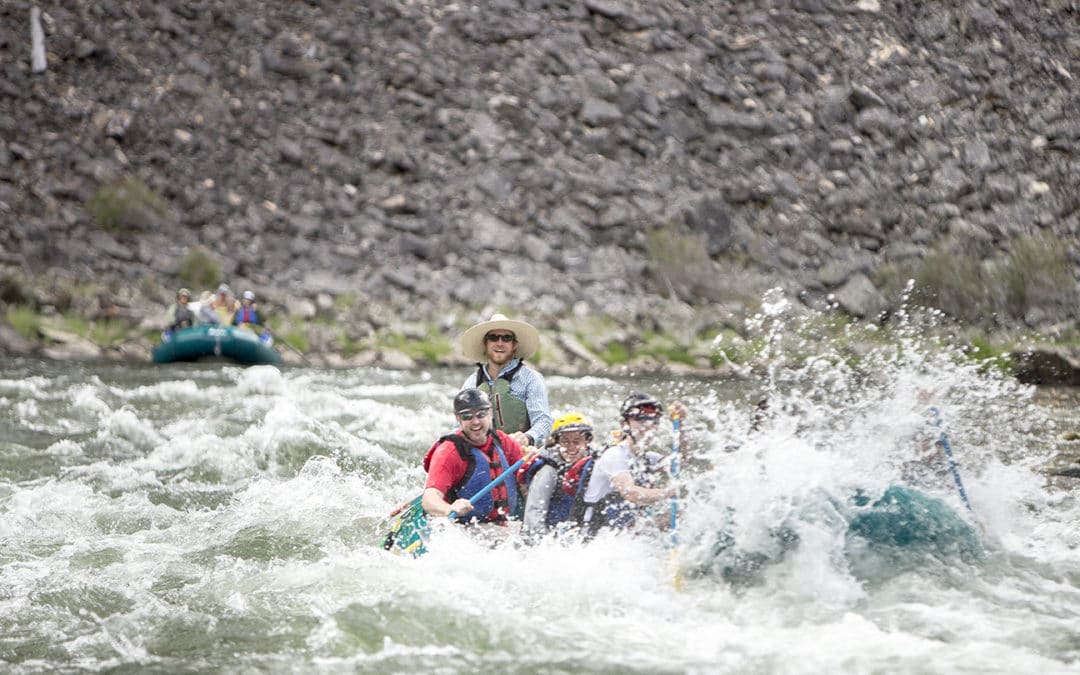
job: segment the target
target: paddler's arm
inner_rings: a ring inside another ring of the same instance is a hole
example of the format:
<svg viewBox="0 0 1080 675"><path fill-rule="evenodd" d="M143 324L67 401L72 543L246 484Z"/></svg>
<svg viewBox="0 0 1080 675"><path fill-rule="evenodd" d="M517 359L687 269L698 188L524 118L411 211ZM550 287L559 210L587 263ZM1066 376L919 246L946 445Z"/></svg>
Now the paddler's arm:
<svg viewBox="0 0 1080 675"><path fill-rule="evenodd" d="M456 512L459 516L467 514L473 510L473 506L468 499L460 498L456 500L452 504L446 501L443 493L436 488L426 488L423 493L421 503L424 510L428 515L440 517L446 517L452 512Z"/></svg>
<svg viewBox="0 0 1080 675"><path fill-rule="evenodd" d="M649 488L637 485L633 482L633 478L630 472L624 471L612 477L611 485L625 500L635 504L649 504L658 502L668 498L675 494L678 488L674 484L664 488Z"/></svg>

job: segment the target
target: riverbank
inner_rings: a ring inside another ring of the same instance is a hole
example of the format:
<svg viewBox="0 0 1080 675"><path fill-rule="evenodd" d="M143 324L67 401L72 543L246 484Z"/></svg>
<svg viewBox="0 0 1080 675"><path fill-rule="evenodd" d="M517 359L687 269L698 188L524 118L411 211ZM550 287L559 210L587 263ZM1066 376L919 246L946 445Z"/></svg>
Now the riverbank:
<svg viewBox="0 0 1080 675"><path fill-rule="evenodd" d="M800 362L829 342L829 348L852 362L872 347L918 334L920 341L942 343L972 361L1010 373L1031 384L1080 384L1080 352L1074 330L1060 330L1058 339L1022 332L1001 330L993 334L951 322L935 312L906 311L875 322L855 320L841 311L813 311L773 290L753 304L692 306L675 299L645 294L636 305L613 314L590 313L578 307L565 314L520 315L505 307L461 305L448 301L428 316L356 293L299 296L272 288L259 291L259 305L286 365L339 368L372 366L400 370L422 367L463 367L471 365L460 353L459 338L466 328L498 311L532 322L541 332L541 348L532 361L543 371L564 374L613 373L675 373L722 377L744 377L765 367ZM149 281L134 287L119 281L90 282L57 276L33 277L8 270L0 276L0 353L63 360L103 360L147 362L165 324L165 309L172 300L170 290ZM761 325L767 321L779 323L768 332Z"/></svg>

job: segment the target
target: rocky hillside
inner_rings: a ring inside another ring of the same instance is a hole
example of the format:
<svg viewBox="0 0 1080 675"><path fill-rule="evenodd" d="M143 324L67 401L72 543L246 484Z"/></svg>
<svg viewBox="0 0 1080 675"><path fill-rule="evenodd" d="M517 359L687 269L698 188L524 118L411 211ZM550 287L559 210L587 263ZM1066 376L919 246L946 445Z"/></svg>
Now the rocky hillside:
<svg viewBox="0 0 1080 675"><path fill-rule="evenodd" d="M1080 8L1074 0L857 1L503 0L459 4L421 0L240 0L73 2L41 4L47 68L31 72L31 1L9 0L0 11L0 262L41 284L56 278L113 283L108 303L136 316L172 295L186 251L200 243L218 256L224 278L286 308L296 298L349 297L351 306L339 319L372 329L395 317L455 325L500 307L552 328L568 317L603 314L636 331L676 320L696 334L738 319L760 300L762 289L779 286L810 308L835 303L855 317L874 317L894 306L907 276L918 276L930 301L962 319L1053 330L1076 320L1080 206ZM143 205L103 224L102 194L147 192ZM8 283L0 297L5 304L56 302Z"/></svg>

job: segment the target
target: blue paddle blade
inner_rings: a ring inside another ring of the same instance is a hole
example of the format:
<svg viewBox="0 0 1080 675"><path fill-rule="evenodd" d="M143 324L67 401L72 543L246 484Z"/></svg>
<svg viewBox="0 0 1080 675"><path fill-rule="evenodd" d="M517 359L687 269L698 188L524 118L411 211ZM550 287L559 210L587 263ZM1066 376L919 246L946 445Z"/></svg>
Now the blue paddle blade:
<svg viewBox="0 0 1080 675"><path fill-rule="evenodd" d="M430 534L430 529L425 512L421 504L422 496L418 496L404 507L391 524L391 528L384 540L384 548L389 551L408 554L415 558L426 553L426 543Z"/></svg>

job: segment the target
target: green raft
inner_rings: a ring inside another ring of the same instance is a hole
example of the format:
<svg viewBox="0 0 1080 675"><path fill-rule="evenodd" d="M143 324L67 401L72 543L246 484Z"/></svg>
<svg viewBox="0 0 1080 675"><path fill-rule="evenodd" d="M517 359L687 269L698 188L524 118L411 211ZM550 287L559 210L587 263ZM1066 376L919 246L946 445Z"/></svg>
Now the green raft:
<svg viewBox="0 0 1080 675"><path fill-rule="evenodd" d="M426 541L430 535L430 530L425 513L422 506L422 494L402 506L399 510L392 514L393 519L390 530L385 536L383 544L384 549L393 552L406 553L416 558L426 553Z"/></svg>
<svg viewBox="0 0 1080 675"><path fill-rule="evenodd" d="M177 331L152 350L152 361L157 364L216 359L224 359L245 365L268 364L280 364L281 355L257 334L247 329L218 325L206 324L181 329Z"/></svg>

